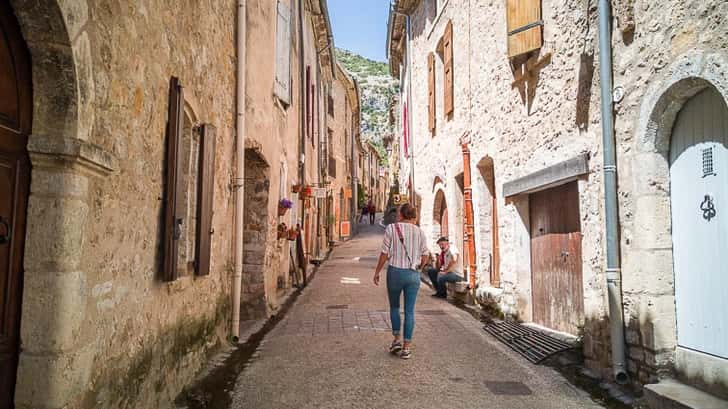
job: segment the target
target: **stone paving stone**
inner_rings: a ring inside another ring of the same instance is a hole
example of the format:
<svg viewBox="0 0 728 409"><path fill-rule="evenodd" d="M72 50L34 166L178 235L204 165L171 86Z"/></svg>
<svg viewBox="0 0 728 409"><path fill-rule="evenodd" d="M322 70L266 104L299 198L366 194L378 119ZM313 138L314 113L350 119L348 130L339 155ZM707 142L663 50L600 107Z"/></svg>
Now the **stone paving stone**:
<svg viewBox="0 0 728 409"><path fill-rule="evenodd" d="M314 408L335 409L362 408L530 408L577 409L602 407L550 368L533 365L495 340L483 330L480 322L448 303L431 297L429 287L421 286L416 306L412 360L405 361L387 352L391 338L391 329L385 284L376 287L370 282L381 240L381 227L362 225L364 232L352 240L337 247L284 319L267 335L257 357L250 362L238 378L233 395L232 408ZM343 305L347 308L326 308Z"/></svg>

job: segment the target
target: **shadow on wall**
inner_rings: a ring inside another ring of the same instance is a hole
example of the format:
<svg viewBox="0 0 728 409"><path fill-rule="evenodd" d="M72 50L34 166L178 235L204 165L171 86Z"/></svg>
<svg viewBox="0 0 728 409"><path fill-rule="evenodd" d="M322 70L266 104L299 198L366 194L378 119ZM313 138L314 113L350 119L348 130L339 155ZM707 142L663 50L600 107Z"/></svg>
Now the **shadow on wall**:
<svg viewBox="0 0 728 409"><path fill-rule="evenodd" d="M511 85L514 88L518 89L523 104L527 106L527 111L530 116L533 101L535 100L537 88L539 83L541 70L551 64L551 54L547 53L542 58L540 49L513 58L510 63L514 80Z"/></svg>
<svg viewBox="0 0 728 409"><path fill-rule="evenodd" d="M576 103L576 126L581 130L588 130L590 102L592 94L592 87L594 72L594 54L584 52L580 56L580 63L578 77L578 87Z"/></svg>

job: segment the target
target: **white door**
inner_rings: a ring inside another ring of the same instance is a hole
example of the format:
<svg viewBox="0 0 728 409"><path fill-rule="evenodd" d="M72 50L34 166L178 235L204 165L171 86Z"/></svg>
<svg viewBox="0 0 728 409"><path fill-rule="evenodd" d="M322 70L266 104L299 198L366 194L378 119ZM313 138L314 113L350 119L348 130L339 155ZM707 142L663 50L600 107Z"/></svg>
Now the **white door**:
<svg viewBox="0 0 728 409"><path fill-rule="evenodd" d="M672 133L670 159L672 222L678 342L680 346L728 359L728 109L721 95L710 87L690 99L679 113Z"/></svg>

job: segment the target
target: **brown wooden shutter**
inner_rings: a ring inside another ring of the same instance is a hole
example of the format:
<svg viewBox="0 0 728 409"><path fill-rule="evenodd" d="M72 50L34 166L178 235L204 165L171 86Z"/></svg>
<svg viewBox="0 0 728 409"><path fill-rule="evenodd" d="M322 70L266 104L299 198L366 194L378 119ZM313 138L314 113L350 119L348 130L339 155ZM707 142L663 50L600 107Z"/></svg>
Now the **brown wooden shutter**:
<svg viewBox="0 0 728 409"><path fill-rule="evenodd" d="M183 89L177 77L171 77L170 84L167 129L166 178L164 201L165 208L164 229L164 252L163 281L173 281L177 279L177 264L179 241L181 234L181 227L182 219L177 209L181 192L180 180L182 161L180 160L181 136L183 132Z"/></svg>
<svg viewBox="0 0 728 409"><path fill-rule="evenodd" d="M428 98L429 122L429 131L434 132L436 125L436 114L435 79L435 57L433 52L428 55Z"/></svg>
<svg viewBox="0 0 728 409"><path fill-rule="evenodd" d="M306 86L305 90L306 98L306 132L308 137L312 138L313 136L312 120L313 120L311 109L312 104L311 83L311 71L310 66L306 66Z"/></svg>
<svg viewBox="0 0 728 409"><path fill-rule="evenodd" d="M452 41L453 33L452 22L448 21L445 29L443 45L444 67L444 110L446 117L452 114L454 110L453 85L454 84L453 77L453 48Z"/></svg>
<svg viewBox="0 0 728 409"><path fill-rule="evenodd" d="M508 53L509 57L513 57L541 48L543 39L542 33L543 25L541 14L541 0L507 0L507 8Z"/></svg>
<svg viewBox="0 0 728 409"><path fill-rule="evenodd" d="M216 135L216 128L210 124L203 124L200 145L200 150L198 190L197 201L198 199L197 212L197 234L195 254L196 266L195 264L197 275L208 275L210 271L211 245L214 186L215 155Z"/></svg>

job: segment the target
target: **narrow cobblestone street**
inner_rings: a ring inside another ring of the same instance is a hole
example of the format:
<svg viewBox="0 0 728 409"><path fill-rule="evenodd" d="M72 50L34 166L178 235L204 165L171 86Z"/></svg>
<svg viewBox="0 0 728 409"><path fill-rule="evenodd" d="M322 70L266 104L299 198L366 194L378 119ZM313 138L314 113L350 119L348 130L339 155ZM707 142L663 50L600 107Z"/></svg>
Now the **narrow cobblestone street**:
<svg viewBox="0 0 728 409"><path fill-rule="evenodd" d="M248 366L238 378L233 397L233 408L588 408L601 407L550 368L532 365L490 337L472 316L447 302L430 297L430 289L423 284L417 301L413 359L406 361L388 353L387 348L391 340L385 286L375 287L370 281L381 239L382 227L367 225L354 239L337 247L283 319L265 338Z"/></svg>

